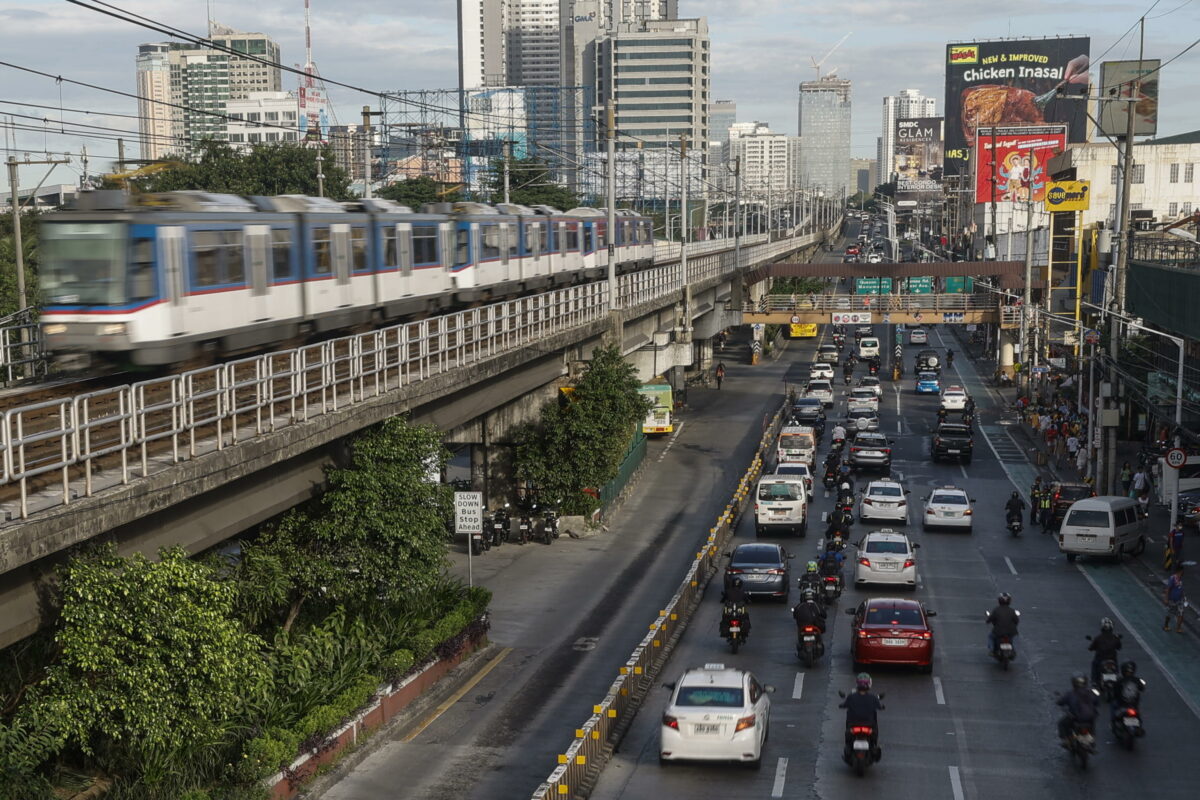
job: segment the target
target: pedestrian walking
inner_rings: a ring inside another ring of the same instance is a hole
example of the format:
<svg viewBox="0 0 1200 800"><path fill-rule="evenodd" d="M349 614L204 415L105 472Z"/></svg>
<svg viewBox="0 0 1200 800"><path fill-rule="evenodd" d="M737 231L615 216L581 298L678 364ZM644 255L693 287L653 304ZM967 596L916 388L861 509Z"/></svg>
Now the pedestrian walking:
<svg viewBox="0 0 1200 800"><path fill-rule="evenodd" d="M1144 519L1144 518L1148 517L1150 500L1150 490L1148 486L1145 486L1137 498L1140 516Z"/></svg>
<svg viewBox="0 0 1200 800"><path fill-rule="evenodd" d="M1123 492L1125 496L1131 496L1131 489L1133 477L1133 473L1131 465L1129 461L1125 461L1120 472L1120 480L1123 487Z"/></svg>
<svg viewBox="0 0 1200 800"><path fill-rule="evenodd" d="M1086 475L1088 467L1088 451L1086 447L1080 447L1076 459L1076 468L1082 479Z"/></svg>
<svg viewBox="0 0 1200 800"><path fill-rule="evenodd" d="M715 369L714 373L718 390L720 390L725 374L725 367L723 362L719 362Z"/></svg>
<svg viewBox="0 0 1200 800"><path fill-rule="evenodd" d="M1132 478L1132 491L1130 496L1140 498L1143 492L1148 492L1149 479L1144 468L1139 468Z"/></svg>
<svg viewBox="0 0 1200 800"><path fill-rule="evenodd" d="M1043 486L1040 475L1035 477L1030 489L1030 526L1036 522L1040 506L1040 498L1042 494L1047 492L1047 488Z"/></svg>
<svg viewBox="0 0 1200 800"><path fill-rule="evenodd" d="M1066 439L1066 450L1069 457L1072 462L1076 461L1080 445L1079 439L1073 433Z"/></svg>
<svg viewBox="0 0 1200 800"><path fill-rule="evenodd" d="M1181 522L1177 522L1173 529L1168 533L1166 545L1164 551L1164 568L1170 570L1183 563L1182 558L1183 554L1184 532L1183 526Z"/></svg>
<svg viewBox="0 0 1200 800"><path fill-rule="evenodd" d="M1176 633L1183 633L1183 613L1188 604L1184 590L1183 573L1184 571L1182 565L1177 565L1173 574L1168 580L1165 591L1166 616L1163 627L1163 631L1169 631L1172 615L1176 620Z"/></svg>

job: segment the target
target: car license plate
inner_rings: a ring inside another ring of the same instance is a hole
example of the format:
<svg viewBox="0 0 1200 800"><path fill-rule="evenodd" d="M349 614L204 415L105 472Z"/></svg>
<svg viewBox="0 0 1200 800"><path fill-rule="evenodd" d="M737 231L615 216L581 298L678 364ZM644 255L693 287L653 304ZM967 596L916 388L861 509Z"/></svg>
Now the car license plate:
<svg viewBox="0 0 1200 800"><path fill-rule="evenodd" d="M721 727L719 724L705 723L699 723L694 725L693 732L698 735L714 735L719 733Z"/></svg>
<svg viewBox="0 0 1200 800"><path fill-rule="evenodd" d="M1093 535L1080 534L1076 537L1083 541L1093 541L1096 537Z"/></svg>
<svg viewBox="0 0 1200 800"><path fill-rule="evenodd" d="M854 751L865 751L870 749L870 744L868 740L855 740L852 746Z"/></svg>
<svg viewBox="0 0 1200 800"><path fill-rule="evenodd" d="M1011 651L1013 648L1013 644L1006 642L1000 644L1000 650L1005 651Z"/></svg>
<svg viewBox="0 0 1200 800"><path fill-rule="evenodd" d="M884 646L906 646L908 642L908 639L898 638L885 638L881 640Z"/></svg>
<svg viewBox="0 0 1200 800"><path fill-rule="evenodd" d="M756 582L760 583L768 580L770 576L762 574L749 574L744 577L750 582Z"/></svg>
<svg viewBox="0 0 1200 800"><path fill-rule="evenodd" d="M881 502L877 503L878 507L882 509L892 509L896 507L896 503L885 503Z"/></svg>
<svg viewBox="0 0 1200 800"><path fill-rule="evenodd" d="M874 450L864 450L859 454L863 456L874 457L878 457L882 455L880 451Z"/></svg>
<svg viewBox="0 0 1200 800"><path fill-rule="evenodd" d="M1127 727L1134 728L1140 726L1140 720L1135 717L1124 717L1123 724Z"/></svg>
<svg viewBox="0 0 1200 800"><path fill-rule="evenodd" d="M880 562L875 565L875 568L882 571L897 571L899 565L893 562Z"/></svg>
<svg viewBox="0 0 1200 800"><path fill-rule="evenodd" d="M947 449L947 453L950 454L960 454L962 450L958 449Z"/></svg>
<svg viewBox="0 0 1200 800"><path fill-rule="evenodd" d="M771 515L782 516L786 514L787 509L783 508L770 508Z"/></svg>
<svg viewBox="0 0 1200 800"><path fill-rule="evenodd" d="M803 641L806 642L815 642L815 636L813 635L804 635L803 637Z"/></svg>
<svg viewBox="0 0 1200 800"><path fill-rule="evenodd" d="M942 512L945 517L950 518L956 518L960 516L960 512L952 511L946 511Z"/></svg>

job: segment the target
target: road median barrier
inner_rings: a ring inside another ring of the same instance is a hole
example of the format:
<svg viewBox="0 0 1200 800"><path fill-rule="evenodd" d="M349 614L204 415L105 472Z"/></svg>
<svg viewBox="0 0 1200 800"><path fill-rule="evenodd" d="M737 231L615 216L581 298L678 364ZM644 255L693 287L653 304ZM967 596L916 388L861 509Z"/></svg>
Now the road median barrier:
<svg viewBox="0 0 1200 800"><path fill-rule="evenodd" d="M653 685L695 610L741 517L750 501L755 484L763 469L765 457L773 445L783 422L785 402L767 424L754 456L734 491L730 502L719 515L695 554L677 590L664 607L658 610L645 635L622 666L601 701L592 706L591 714L579 728L569 746L557 756L557 763L546 779L532 793L531 800L544 800L587 797L605 764L620 743L648 691Z"/></svg>

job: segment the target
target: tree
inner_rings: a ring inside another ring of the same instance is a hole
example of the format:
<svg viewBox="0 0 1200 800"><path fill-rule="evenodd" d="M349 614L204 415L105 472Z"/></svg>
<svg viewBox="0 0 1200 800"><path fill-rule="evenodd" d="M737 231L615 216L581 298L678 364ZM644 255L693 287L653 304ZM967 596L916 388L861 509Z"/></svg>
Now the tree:
<svg viewBox="0 0 1200 800"><path fill-rule="evenodd" d="M533 482L544 499L561 501L565 513L588 513L596 507L598 500L583 490L600 488L615 476L632 437L652 404L638 392L640 384L633 366L622 358L619 348L614 345L597 349L568 404L549 404L543 408L539 424L525 427L517 436L517 469L520 476Z"/></svg>
<svg viewBox="0 0 1200 800"><path fill-rule="evenodd" d="M424 204L459 201L462 197L459 186L452 186L439 182L428 176L419 176L394 183L384 187L376 192L377 196L409 207L418 212Z"/></svg>
<svg viewBox="0 0 1200 800"><path fill-rule="evenodd" d="M546 163L534 158L508 159L509 169L510 202L527 206L546 205L565 211L578 206L578 197L567 188L554 180ZM486 178L486 184L494 202L501 202L504 195L504 159L497 159L492 162Z"/></svg>
<svg viewBox="0 0 1200 800"><path fill-rule="evenodd" d="M207 141L199 144L199 157L194 160L174 159L174 167L143 177L129 179L130 186L140 192L162 192L180 190L197 190L246 196L261 195L304 194L317 197L319 191L317 154L323 155L322 170L325 176L325 195L336 200L351 200L348 175L336 163L332 149L327 146L320 150L289 143L254 145L248 153L240 151L223 142Z"/></svg>
<svg viewBox="0 0 1200 800"><path fill-rule="evenodd" d="M62 612L57 638L58 660L47 667L45 679L31 690L26 703L19 709L11 727L15 731L30 720L53 720L58 748L76 747L114 774L138 774L150 784L166 778L174 766L220 745L243 705L264 688L266 675L262 658L266 643L245 631L233 615L235 586L215 579L211 570L179 549L163 550L158 562L139 554L123 559L109 546L93 556L72 559L61 571Z"/></svg>
<svg viewBox="0 0 1200 800"><path fill-rule="evenodd" d="M445 567L445 549L452 502L448 486L429 479L430 473L441 468L447 456L436 427L411 425L401 418L391 418L353 441L350 466L328 470L328 489L309 511L291 513L243 549L241 581L243 588L242 607L254 624L280 620L288 631L306 604L319 605L323 613L338 605L361 609L402 601L432 590Z"/></svg>
<svg viewBox="0 0 1200 800"><path fill-rule="evenodd" d="M10 213L0 214L0 316L7 315L19 310L19 298L16 279L15 236ZM27 300L33 306L40 306L40 295L37 276L38 254L39 213L23 213L21 224Z"/></svg>

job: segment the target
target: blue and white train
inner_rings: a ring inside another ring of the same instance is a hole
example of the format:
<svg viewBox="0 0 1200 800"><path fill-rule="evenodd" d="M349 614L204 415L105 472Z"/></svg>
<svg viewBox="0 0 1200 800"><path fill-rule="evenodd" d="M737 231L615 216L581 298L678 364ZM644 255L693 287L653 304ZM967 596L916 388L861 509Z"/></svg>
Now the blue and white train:
<svg viewBox="0 0 1200 800"><path fill-rule="evenodd" d="M427 205L420 213L386 200L367 199L348 204L305 196L249 197L199 192L172 192L128 197L114 191L82 194L77 208L47 216L40 231L43 336L53 354L85 353L134 364L163 365L198 359L213 360L276 346L291 346L342 331L357 331L435 312L600 278L608 271L607 220L602 209L578 208L565 213L552 208L468 203ZM624 210L617 213L616 256L620 273L651 266L654 250L651 219Z"/></svg>

